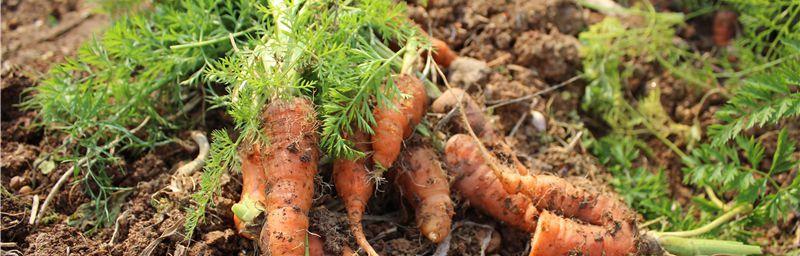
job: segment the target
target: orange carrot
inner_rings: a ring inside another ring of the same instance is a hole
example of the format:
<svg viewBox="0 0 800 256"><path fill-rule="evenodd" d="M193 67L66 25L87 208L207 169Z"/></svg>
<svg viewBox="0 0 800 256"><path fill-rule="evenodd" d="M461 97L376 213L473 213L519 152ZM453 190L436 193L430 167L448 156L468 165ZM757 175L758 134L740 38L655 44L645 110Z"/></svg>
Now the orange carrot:
<svg viewBox="0 0 800 256"><path fill-rule="evenodd" d="M448 68L453 61L459 56L451 50L447 43L441 40L431 37L430 38L432 45L433 50L432 56L435 62L445 68Z"/></svg>
<svg viewBox="0 0 800 256"><path fill-rule="evenodd" d="M396 81L398 85L404 85L406 89L404 92L410 95L409 99L403 102L402 109L409 121L408 125L404 131L403 138L408 138L413 132L415 128L421 121L427 109L428 101L423 82L418 77L411 75L402 74L397 77L395 81Z"/></svg>
<svg viewBox="0 0 800 256"><path fill-rule="evenodd" d="M451 137L447 142L445 148L446 162L450 173L455 176L454 187L471 205L512 227L529 232L534 232L536 225L536 220L539 214L537 210L528 198L522 195L508 193L489 167L485 164L485 160L476 146L473 139L467 135L459 134Z"/></svg>
<svg viewBox="0 0 800 256"><path fill-rule="evenodd" d="M627 225L605 227L601 226L581 224L572 220L558 216L548 211L544 211L539 218L539 223L531 240L531 251L529 255L607 255L611 256L616 255L633 255L636 251L635 244L636 240L634 236L637 233L633 226Z"/></svg>
<svg viewBox="0 0 800 256"><path fill-rule="evenodd" d="M539 217L539 223L534 232L532 255L565 255L567 251L580 254L617 255L628 255L636 252L636 241L638 236L634 222L634 216L625 204L609 196L580 189L562 178L548 175L522 175L517 164L517 173L509 171L502 172L506 177L499 179L490 168L474 139L466 135L455 135L448 140L446 147L447 161L452 171L457 172L471 171L484 173L484 179L494 183L508 194L527 197L532 202L526 205L522 203L517 204L517 209L526 209L524 226L530 231L532 221L536 218L535 210L529 210L534 207L556 212L565 217L550 214L546 220L543 215ZM486 191L479 185L471 185L466 187L456 186L465 197L474 191ZM578 224L563 217L579 219L593 225ZM515 160L514 155L503 155L500 160ZM475 207L488 208L493 206L481 206L479 202L474 202ZM505 201L511 202L512 197L506 197ZM491 214L500 220L500 214Z"/></svg>
<svg viewBox="0 0 800 256"><path fill-rule="evenodd" d="M323 256L325 255L323 243L324 245L324 243L322 238L318 236L310 234L308 234L308 238L309 256Z"/></svg>
<svg viewBox="0 0 800 256"><path fill-rule="evenodd" d="M260 244L261 250L268 255L304 255L307 230L309 225L308 214L312 201L314 186L314 178L317 173L317 165L319 157L318 136L316 130L316 116L312 103L308 100L301 97L288 100L274 100L268 106L263 116L265 123L265 134L269 140L269 144L264 153L264 165L267 177L267 213L266 222L261 231Z"/></svg>
<svg viewBox="0 0 800 256"><path fill-rule="evenodd" d="M417 225L424 236L435 243L439 243L449 234L451 226L451 219L454 213L447 176L441 165L435 152L431 148L416 147L409 150L403 156L403 163L398 171L397 183L406 199L415 208Z"/></svg>
<svg viewBox="0 0 800 256"><path fill-rule="evenodd" d="M374 152L373 159L379 168L388 169L398 157L402 144L403 139L406 134L410 135L413 131L413 127L420 121L425 111L426 94L422 83L417 79L409 75L402 74L395 77L395 83L402 93L410 95L410 98L402 98L398 95L393 102L395 108L388 106L379 106L375 108L373 112L376 123L372 140L372 145Z"/></svg>
<svg viewBox="0 0 800 256"><path fill-rule="evenodd" d="M257 146L253 146L250 150L240 151L240 157L242 160L242 191L239 203L234 206L234 212L237 212L236 207L252 207L259 216L266 208L266 175L263 168L261 152ZM253 230L253 228L258 228L264 221L257 221L253 218L248 218L244 220L237 215L234 215L234 223L237 231L241 236L252 240L256 238L258 230Z"/></svg>
<svg viewBox="0 0 800 256"><path fill-rule="evenodd" d="M721 10L716 13L713 20L712 30L713 34L712 38L715 45L719 47L723 47L729 45L732 38L733 38L736 28L737 19L737 15L735 12L727 10Z"/></svg>
<svg viewBox="0 0 800 256"><path fill-rule="evenodd" d="M463 102L467 118L470 125L477 135L483 139L488 141L495 140L496 134L493 128L479 106L472 97L468 95L465 91L459 88L451 88L446 91L434 101L431 107L431 111L437 113L448 113L452 108L457 107L459 102Z"/></svg>
<svg viewBox="0 0 800 256"><path fill-rule="evenodd" d="M347 212L350 229L356 241L369 255L374 256L378 255L369 243L365 236L361 223L362 217L367 204L374 190L374 184L372 183L366 159L362 158L351 160L342 158L334 160L333 167L333 178L336 189L343 201ZM361 132L357 132L350 138L354 143L356 149L362 152L366 152L370 151L370 138L368 134Z"/></svg>

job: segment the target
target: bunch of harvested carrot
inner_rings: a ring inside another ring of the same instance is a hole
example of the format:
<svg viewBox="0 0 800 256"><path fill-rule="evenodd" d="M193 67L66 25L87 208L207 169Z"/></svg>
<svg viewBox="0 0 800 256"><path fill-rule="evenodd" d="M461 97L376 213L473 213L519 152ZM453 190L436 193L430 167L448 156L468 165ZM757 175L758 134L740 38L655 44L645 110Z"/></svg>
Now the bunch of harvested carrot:
<svg viewBox="0 0 800 256"><path fill-rule="evenodd" d="M432 149L424 147L414 147L407 150L403 155L395 179L403 195L415 210L416 223L422 234L435 243L439 243L449 234L451 226L451 219L454 213L453 204L451 200L448 180L446 172L442 169L436 153Z"/></svg>

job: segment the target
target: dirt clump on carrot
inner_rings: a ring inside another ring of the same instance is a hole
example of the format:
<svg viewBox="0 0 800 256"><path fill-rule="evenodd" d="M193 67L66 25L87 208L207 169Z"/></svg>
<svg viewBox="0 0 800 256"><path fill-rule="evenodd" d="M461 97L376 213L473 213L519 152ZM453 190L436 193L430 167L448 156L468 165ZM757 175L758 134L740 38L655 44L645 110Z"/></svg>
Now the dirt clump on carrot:
<svg viewBox="0 0 800 256"><path fill-rule="evenodd" d="M442 168L437 154L431 148L423 147L414 147L407 150L402 156L401 163L398 167L395 179L403 195L415 210L416 223L422 234L434 243L439 243L450 233L452 218L454 214L453 203L450 197L450 187L446 173Z"/></svg>
<svg viewBox="0 0 800 256"><path fill-rule="evenodd" d="M359 246L360 246L371 256L378 255L366 239L361 221L368 202L374 191L374 185L371 176L366 155L355 159L349 159L341 158L334 160L333 167L333 181L338 194L344 203L351 232ZM368 152L371 150L369 134L358 131L348 138L354 143L354 148L362 152Z"/></svg>
<svg viewBox="0 0 800 256"><path fill-rule="evenodd" d="M373 112L376 122L372 138L373 158L377 168L388 169L395 161L399 155L402 145L403 139L413 133L413 129L420 121L426 110L427 100L424 86L420 80L412 75L400 74L393 79L402 94L410 95L407 99L397 95L393 101L393 106L381 105L377 106Z"/></svg>
<svg viewBox="0 0 800 256"><path fill-rule="evenodd" d="M294 98L286 100L279 99L271 102L263 113L265 134L269 139L269 143L265 150L263 163L267 179L267 211L266 222L261 231L259 246L264 253L270 255L304 255L307 231L309 225L308 213L312 204L315 177L320 153L318 143L316 116L312 103L304 98Z"/></svg>

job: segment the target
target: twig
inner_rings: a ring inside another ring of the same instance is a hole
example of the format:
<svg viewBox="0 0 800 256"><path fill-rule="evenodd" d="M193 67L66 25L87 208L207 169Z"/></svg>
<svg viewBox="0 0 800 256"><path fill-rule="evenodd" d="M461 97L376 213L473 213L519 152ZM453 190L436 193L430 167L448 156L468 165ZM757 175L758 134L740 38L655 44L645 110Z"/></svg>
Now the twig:
<svg viewBox="0 0 800 256"><path fill-rule="evenodd" d="M0 242L0 248L17 247L17 243L13 242Z"/></svg>
<svg viewBox="0 0 800 256"><path fill-rule="evenodd" d="M541 91L531 94L517 98L508 100L501 100L497 101L489 102L489 104L495 104L486 108L488 109L492 109L519 102L531 99L537 96L548 93L555 90L565 86L581 78L581 75L577 75L561 83L551 87L549 87Z"/></svg>
<svg viewBox="0 0 800 256"><path fill-rule="evenodd" d="M113 245L119 230L120 224L121 221L125 221L125 219L129 213L129 210L126 210L116 218L114 228L114 230L110 239L108 243L109 246Z"/></svg>
<svg viewBox="0 0 800 256"><path fill-rule="evenodd" d="M165 230L159 237L154 240L143 249L139 255L140 256L147 256L151 255L153 251L164 239L177 233L177 232L184 222L182 218L181 218L170 227Z"/></svg>
<svg viewBox="0 0 800 256"><path fill-rule="evenodd" d="M449 251L452 234L448 234L437 247L433 255L434 256L447 256Z"/></svg>
<svg viewBox="0 0 800 256"><path fill-rule="evenodd" d="M33 198L31 213L29 220L29 225L31 225L35 224L35 222L39 207L39 203L40 199L38 195L34 195Z"/></svg>
<svg viewBox="0 0 800 256"><path fill-rule="evenodd" d="M192 139L196 142L199 148L198 154L196 158L190 162L180 167L176 172L179 175L189 176L194 172L202 168L208 156L210 147L207 137L203 133L199 131L192 131L191 134Z"/></svg>
<svg viewBox="0 0 800 256"><path fill-rule="evenodd" d="M526 111L518 120L515 125L510 132L508 136L509 137L513 137L521 126L525 119L527 118L528 114Z"/></svg>
<svg viewBox="0 0 800 256"><path fill-rule="evenodd" d="M76 167L86 164L90 160L88 155L82 158L65 172L62 175L56 183L51 189L49 193L44 202L40 208L36 218L33 224L38 224L38 221L42 218L48 207L51 201L55 196L71 174L75 171ZM148 115L138 126L128 132L132 133L131 134L135 133L146 125L149 122L150 118ZM104 150L111 148L121 141L123 137L118 137L108 144L103 147Z"/></svg>

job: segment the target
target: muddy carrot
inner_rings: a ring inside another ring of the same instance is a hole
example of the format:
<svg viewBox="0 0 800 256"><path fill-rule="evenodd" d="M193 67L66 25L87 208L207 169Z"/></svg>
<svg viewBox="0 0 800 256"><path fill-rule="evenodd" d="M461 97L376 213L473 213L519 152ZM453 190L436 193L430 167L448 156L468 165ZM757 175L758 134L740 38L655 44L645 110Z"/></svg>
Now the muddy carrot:
<svg viewBox="0 0 800 256"><path fill-rule="evenodd" d="M632 255L636 251L635 244L636 240L634 236L636 233L634 227L626 224L606 226L602 226L582 224L570 219L564 218L548 211L544 211L539 218L539 222L535 232L531 240L531 251L529 255L607 255L611 256L618 255Z"/></svg>
<svg viewBox="0 0 800 256"><path fill-rule="evenodd" d="M451 137L447 142L445 148L445 156L448 171L455 177L453 188L473 206L512 227L529 232L534 232L539 213L528 198L523 195L508 193L489 167L485 164L485 159L474 144L474 140L467 135L459 134Z"/></svg>
<svg viewBox="0 0 800 256"><path fill-rule="evenodd" d="M544 219L539 219L534 235L537 239L532 251L537 251L537 246L555 247L542 252L558 251L572 251L585 254L601 253L603 255L628 255L636 252L635 244L638 236L634 216L626 205L613 197L599 193L591 192L578 188L562 178L548 175L524 175L520 172L506 171L501 173L506 176L498 179L494 171L489 169L488 163L475 140L467 135L455 135L448 140L446 151L449 167L456 170L464 169L465 166L486 170L487 176L493 177L502 189L509 194L523 196L529 199L532 207L557 213L562 216L549 217L547 224L543 224ZM544 229L541 225L554 225L562 228L551 236L547 233L539 236L537 232L551 232L551 229ZM567 218L576 218L591 225L572 225ZM514 155L501 155L497 160L513 160ZM469 194L469 190L475 190L477 186L458 189L462 193ZM561 254L530 254L534 255L563 255ZM552 238L557 239L548 243L544 242ZM590 241L583 238L591 237ZM555 217L563 219L558 221Z"/></svg>
<svg viewBox="0 0 800 256"><path fill-rule="evenodd" d="M269 143L264 152L264 164L267 180L267 213L266 222L261 231L259 246L266 255L303 255L305 250L305 242L309 223L307 214L312 204L314 185L314 178L317 172L317 166L319 155L318 138L316 130L316 115L311 102L303 97L286 100L274 100L268 106L263 115L265 135L269 138Z"/></svg>
<svg viewBox="0 0 800 256"><path fill-rule="evenodd" d="M339 195L342 199L346 209L351 232L355 238L356 242L366 251L368 255L374 256L378 255L369 243L364 234L361 222L366 206L374 190L374 185L372 181L368 167L367 159L364 157L352 160L343 158L335 160L333 164L333 176L334 184ZM369 142L370 138L368 134L361 132L357 132L352 136L348 136L350 140L354 143L354 148L362 152L369 152L371 149Z"/></svg>
<svg viewBox="0 0 800 256"><path fill-rule="evenodd" d="M454 213L447 176L440 163L437 155L432 149L423 147L414 147L403 154L403 159L397 174L397 183L406 199L415 209L416 223L422 234L434 243L439 243L449 234L451 226L451 219Z"/></svg>

